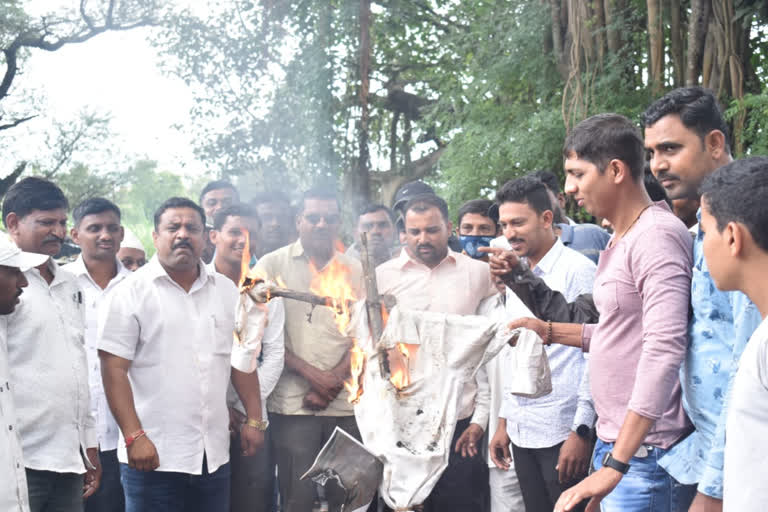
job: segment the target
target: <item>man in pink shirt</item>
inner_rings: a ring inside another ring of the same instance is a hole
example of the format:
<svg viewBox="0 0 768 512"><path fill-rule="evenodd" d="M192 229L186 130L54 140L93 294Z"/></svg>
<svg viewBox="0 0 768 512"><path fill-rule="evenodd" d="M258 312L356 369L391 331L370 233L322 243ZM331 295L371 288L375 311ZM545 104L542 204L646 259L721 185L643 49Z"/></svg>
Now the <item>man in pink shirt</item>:
<svg viewBox="0 0 768 512"><path fill-rule="evenodd" d="M591 391L598 416L597 431L598 439L593 458L594 472L586 479L562 494L555 507L556 512L571 510L585 498L592 498L588 510L595 510L599 502L603 512L674 512L687 510L696 487L680 485L657 462L668 450L692 430L682 406L679 371L687 346L687 329L692 261L692 239L684 225L664 202L652 203L643 184L644 148L636 127L626 118L613 114L601 114L585 120L574 128L564 144L566 189L590 214L608 219L614 227L614 234L600 259L594 286L594 300L600 315L598 324L560 324L530 318L512 323L512 327L523 326L536 330L545 341L581 347L590 354L589 364Z"/></svg>
<svg viewBox="0 0 768 512"><path fill-rule="evenodd" d="M394 295L402 308L462 315L475 315L484 299L495 296L498 292L486 263L449 249L448 241L452 228L445 201L431 193L412 198L404 207L406 246L399 256L377 267L377 282L382 293ZM480 451L483 435L488 422L490 395L487 374L482 369L478 374L474 385L465 386L460 402L457 424L452 443L449 465L424 504L424 512L435 512L449 510L460 512L481 512L488 493L488 475L486 462Z"/></svg>

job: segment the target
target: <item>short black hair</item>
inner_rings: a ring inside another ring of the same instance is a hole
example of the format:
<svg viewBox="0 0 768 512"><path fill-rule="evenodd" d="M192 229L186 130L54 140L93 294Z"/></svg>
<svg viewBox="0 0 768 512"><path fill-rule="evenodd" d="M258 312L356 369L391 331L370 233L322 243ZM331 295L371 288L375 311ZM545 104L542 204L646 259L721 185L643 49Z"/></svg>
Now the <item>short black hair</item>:
<svg viewBox="0 0 768 512"><path fill-rule="evenodd" d="M457 221L457 225L460 225L463 217L467 214L478 214L490 218L494 223L498 223L498 213L496 209L492 209L493 201L486 199L474 199L464 203L458 210Z"/></svg>
<svg viewBox="0 0 768 512"><path fill-rule="evenodd" d="M382 211L386 212L387 216L389 217L390 221L394 223L394 217L393 212L389 208L382 204L376 203L368 203L363 206L359 211L358 218L364 215L377 212Z"/></svg>
<svg viewBox="0 0 768 512"><path fill-rule="evenodd" d="M504 203L508 202L521 203L527 203L537 214L541 214L545 211L549 210L554 212L554 208L546 186L543 182L536 178L529 176L525 176L507 182L497 191L496 198L496 204L500 206Z"/></svg>
<svg viewBox="0 0 768 512"><path fill-rule="evenodd" d="M547 170L538 170L530 173L526 175L537 179L544 183L549 190L556 196L561 193L561 189L560 185L559 180L555 173Z"/></svg>
<svg viewBox="0 0 768 512"><path fill-rule="evenodd" d="M98 197L94 197L83 201L73 209L72 213L74 225L77 227L85 216L102 213L110 211L115 213L120 221L121 217L121 212L118 206L106 198Z"/></svg>
<svg viewBox="0 0 768 512"><path fill-rule="evenodd" d="M341 205L336 190L326 186L316 186L305 191L302 195L301 202L299 206L299 214L303 213L307 199L311 199L335 201L339 210L341 210Z"/></svg>
<svg viewBox="0 0 768 512"><path fill-rule="evenodd" d="M720 168L706 178L702 183L701 190L704 206L716 220L718 231L722 231L729 222L737 222L744 224L758 246L764 251L768 251L768 157L752 157L746 159L736 160Z"/></svg>
<svg viewBox="0 0 768 512"><path fill-rule="evenodd" d="M286 205L290 207L290 200L287 195L280 191L265 191L256 194L250 201L251 205L258 206L262 204L273 203L277 203Z"/></svg>
<svg viewBox="0 0 768 512"><path fill-rule="evenodd" d="M243 203L237 203L218 210L214 215L212 230L213 229L219 232L226 222L228 217L247 217L256 219L261 226L261 222L254 207Z"/></svg>
<svg viewBox="0 0 768 512"><path fill-rule="evenodd" d="M606 168L611 160L616 159L620 160L628 166L632 177L637 181L642 179L646 156L643 142L636 126L630 120L623 116L611 113L605 113L590 117L577 124L566 138L563 148L563 157L568 158L574 155L595 165L600 173L604 173Z"/></svg>
<svg viewBox="0 0 768 512"><path fill-rule="evenodd" d="M208 193L215 190L224 189L232 189L234 193L239 202L239 193L236 187L231 183L225 180L215 180L206 184L200 193L198 202L202 204L203 197Z"/></svg>
<svg viewBox="0 0 768 512"><path fill-rule="evenodd" d="M7 218L10 213L14 213L21 219L35 210L47 211L61 208L68 209L69 205L68 201L61 189L55 184L49 180L37 177L27 177L12 185L5 194L2 207L3 222L7 226Z"/></svg>
<svg viewBox="0 0 768 512"><path fill-rule="evenodd" d="M171 197L162 203L156 210L154 214L154 227L156 232L158 229L161 217L166 210L176 208L189 208L195 210L199 215L204 228L205 226L205 212L200 206L189 198L181 197Z"/></svg>
<svg viewBox="0 0 768 512"><path fill-rule="evenodd" d="M409 199L406 203L403 210L403 221L408 211L412 210L418 213L422 213L431 208L437 208L446 222L449 222L449 216L447 203L443 199L436 195L427 193L428 194L419 194Z"/></svg>
<svg viewBox="0 0 768 512"><path fill-rule="evenodd" d="M726 149L730 152L729 131L723 116L721 108L714 94L711 90L698 86L684 87L673 90L651 104L640 117L644 127L650 127L666 115L678 115L684 126L698 134L703 142L707 134L714 130L720 130L725 136Z"/></svg>

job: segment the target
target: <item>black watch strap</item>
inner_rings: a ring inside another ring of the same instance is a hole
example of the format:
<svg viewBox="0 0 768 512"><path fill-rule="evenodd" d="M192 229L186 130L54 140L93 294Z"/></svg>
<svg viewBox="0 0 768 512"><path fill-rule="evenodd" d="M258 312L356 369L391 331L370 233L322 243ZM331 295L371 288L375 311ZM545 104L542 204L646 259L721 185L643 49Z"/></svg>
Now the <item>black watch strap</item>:
<svg viewBox="0 0 768 512"><path fill-rule="evenodd" d="M602 462L603 466L611 468L623 474L626 474L630 468L630 464L621 462L613 458L612 454L611 452L607 452L604 457Z"/></svg>
<svg viewBox="0 0 768 512"><path fill-rule="evenodd" d="M585 440L592 440L592 430L589 426L585 424L580 424L575 431L579 437Z"/></svg>

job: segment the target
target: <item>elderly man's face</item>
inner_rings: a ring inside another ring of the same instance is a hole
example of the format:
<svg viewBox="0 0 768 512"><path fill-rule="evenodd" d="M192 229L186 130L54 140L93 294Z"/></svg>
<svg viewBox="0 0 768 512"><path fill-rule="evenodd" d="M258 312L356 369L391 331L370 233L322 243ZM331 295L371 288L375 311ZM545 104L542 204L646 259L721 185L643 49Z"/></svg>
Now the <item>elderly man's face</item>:
<svg viewBox="0 0 768 512"><path fill-rule="evenodd" d="M191 208L180 207L178 208L168 208L161 216L157 229L153 233L153 239L159 261L165 268L180 272L187 271L197 266L200 260L205 242L203 238L204 226L199 212Z"/></svg>

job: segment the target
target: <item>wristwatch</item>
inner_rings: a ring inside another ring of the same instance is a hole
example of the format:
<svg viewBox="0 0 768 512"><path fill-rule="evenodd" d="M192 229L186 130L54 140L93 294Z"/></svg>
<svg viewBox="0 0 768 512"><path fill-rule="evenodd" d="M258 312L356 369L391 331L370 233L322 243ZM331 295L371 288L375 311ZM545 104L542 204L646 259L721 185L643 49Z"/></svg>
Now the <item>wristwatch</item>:
<svg viewBox="0 0 768 512"><path fill-rule="evenodd" d="M621 462L613 458L612 454L611 452L607 452L604 457L602 462L603 466L611 468L623 474L626 474L630 468L630 464Z"/></svg>
<svg viewBox="0 0 768 512"><path fill-rule="evenodd" d="M269 424L268 420L257 420L249 418L246 422L246 425L257 429L258 430L263 432L267 430Z"/></svg>
<svg viewBox="0 0 768 512"><path fill-rule="evenodd" d="M580 438L586 441L592 441L592 430L587 424L582 424L577 427L575 431Z"/></svg>

